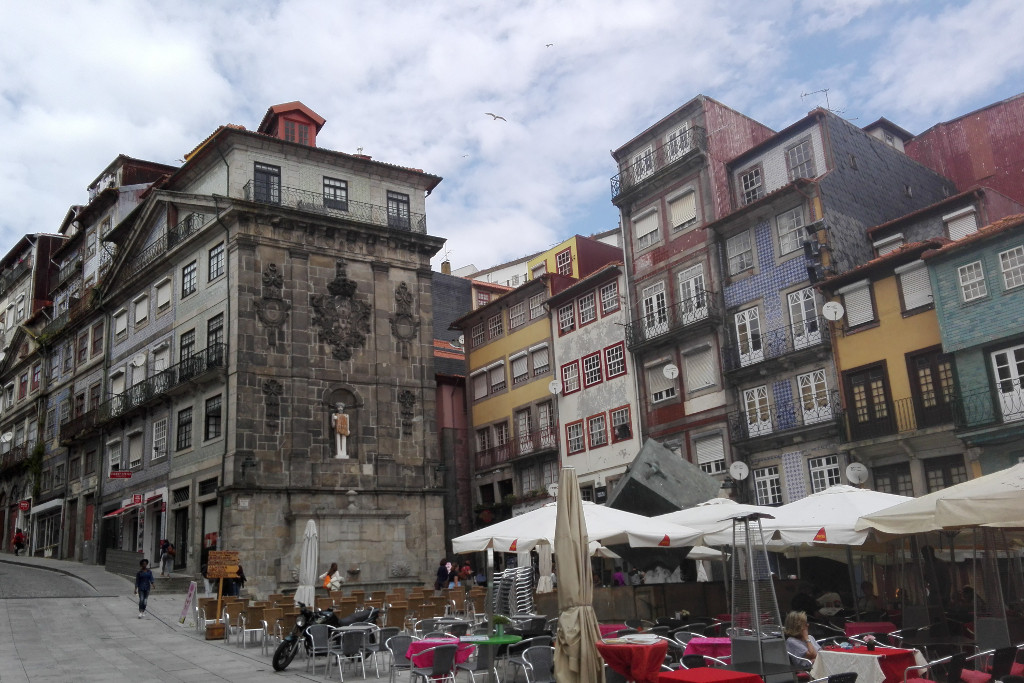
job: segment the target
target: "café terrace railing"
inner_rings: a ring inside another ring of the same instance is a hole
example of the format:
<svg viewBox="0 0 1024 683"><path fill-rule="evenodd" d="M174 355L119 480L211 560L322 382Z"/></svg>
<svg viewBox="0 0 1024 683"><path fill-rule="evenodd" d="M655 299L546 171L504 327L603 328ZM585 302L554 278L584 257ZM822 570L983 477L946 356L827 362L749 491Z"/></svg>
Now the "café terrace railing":
<svg viewBox="0 0 1024 683"><path fill-rule="evenodd" d="M266 204L277 205L345 219L419 233L427 233L425 215L373 204L338 198L305 190L250 180L243 188L243 196L246 200Z"/></svg>

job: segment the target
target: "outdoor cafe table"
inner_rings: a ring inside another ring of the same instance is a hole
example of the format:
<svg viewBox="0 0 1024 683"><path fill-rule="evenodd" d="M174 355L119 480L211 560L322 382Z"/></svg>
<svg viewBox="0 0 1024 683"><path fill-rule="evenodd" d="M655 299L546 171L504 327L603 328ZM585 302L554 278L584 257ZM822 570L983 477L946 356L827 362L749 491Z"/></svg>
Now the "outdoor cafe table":
<svg viewBox="0 0 1024 683"><path fill-rule="evenodd" d="M731 638L723 638L693 637L688 641L684 651L685 655L695 654L711 656L720 659L731 657Z"/></svg>
<svg viewBox="0 0 1024 683"><path fill-rule="evenodd" d="M658 683L658 676L665 657L667 653L668 641L660 639L650 644L619 642L599 642L595 645L608 666L629 680L638 683Z"/></svg>
<svg viewBox="0 0 1024 683"><path fill-rule="evenodd" d="M847 622L844 626L846 637L858 636L863 633L891 633L897 630L896 624L889 622Z"/></svg>
<svg viewBox="0 0 1024 683"><path fill-rule="evenodd" d="M598 624L602 639L605 638L621 630L628 628L625 624Z"/></svg>
<svg viewBox="0 0 1024 683"><path fill-rule="evenodd" d="M458 664L466 662L474 650L473 644L460 642L458 638L447 638L445 639L427 639L416 641L412 641L406 653L406 657L412 661L414 666L420 668L432 667L434 652L423 653L424 650L443 645L458 645L455 662Z"/></svg>
<svg viewBox="0 0 1024 683"><path fill-rule="evenodd" d="M693 668L661 673L657 683L763 683L761 677L755 674L708 667Z"/></svg>
<svg viewBox="0 0 1024 683"><path fill-rule="evenodd" d="M924 658L918 650L877 647L873 652L864 647L857 647L852 649L826 648L820 650L810 671L812 678L816 679L839 673L854 672L858 674L857 683L902 683L906 671L909 667L927 664ZM918 677L918 671L909 671L908 678Z"/></svg>

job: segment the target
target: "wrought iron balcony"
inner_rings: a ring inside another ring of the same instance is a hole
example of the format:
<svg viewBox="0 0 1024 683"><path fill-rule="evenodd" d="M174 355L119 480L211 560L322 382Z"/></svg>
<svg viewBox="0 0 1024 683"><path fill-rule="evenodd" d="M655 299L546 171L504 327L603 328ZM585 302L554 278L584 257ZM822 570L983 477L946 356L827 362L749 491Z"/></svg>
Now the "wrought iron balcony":
<svg viewBox="0 0 1024 683"><path fill-rule="evenodd" d="M278 205L309 212L337 217L359 222L419 233L427 233L425 215L387 207L349 200L344 200L305 190L250 180L243 188L244 199L265 204Z"/></svg>
<svg viewBox="0 0 1024 683"><path fill-rule="evenodd" d="M0 279L0 296L6 293L10 287L14 285L22 276L32 268L32 258L26 258L13 266L11 270Z"/></svg>
<svg viewBox="0 0 1024 683"><path fill-rule="evenodd" d="M995 391L987 389L955 397L953 401L953 415L955 427L958 432L1004 425L1012 425L1024 428L1024 390L1021 379L997 381Z"/></svg>
<svg viewBox="0 0 1024 683"><path fill-rule="evenodd" d="M56 290L74 277L82 272L83 262L81 255L77 256L60 268L53 285L51 291Z"/></svg>
<svg viewBox="0 0 1024 683"><path fill-rule="evenodd" d="M476 467L477 471L491 468L511 460L513 452L513 443L511 440L506 443L483 450L476 453Z"/></svg>
<svg viewBox="0 0 1024 683"><path fill-rule="evenodd" d="M129 263L121 277L125 283L144 271L153 263L166 253L195 233L206 223L208 217L204 214L192 212L187 215L177 223L175 227L169 229L149 246L144 249Z"/></svg>
<svg viewBox="0 0 1024 683"><path fill-rule="evenodd" d="M939 394L931 393L927 395L885 401L881 403L865 403L861 405L850 405L845 412L846 436L849 441L859 441L879 438L952 423L954 416L954 408L955 398L953 394Z"/></svg>
<svg viewBox="0 0 1024 683"><path fill-rule="evenodd" d="M840 396L837 390L818 392L782 402L765 401L756 405L749 405L747 410L735 411L728 415L732 443L736 443L758 438L774 436L782 437L790 435L795 431L811 427L834 428L841 416Z"/></svg>
<svg viewBox="0 0 1024 683"><path fill-rule="evenodd" d="M674 339L692 330L700 329L705 326L717 324L722 319L713 293L701 290L697 294L670 307L642 313L638 319L626 325L626 334L627 344L632 352L670 339Z"/></svg>
<svg viewBox="0 0 1024 683"><path fill-rule="evenodd" d="M476 454L476 470L488 469L517 458L554 451L557 452L559 445L559 431L557 426L550 426L519 435L504 444L481 451Z"/></svg>
<svg viewBox="0 0 1024 683"><path fill-rule="evenodd" d="M770 330L761 333L755 332L737 344L727 346L723 349L725 373L736 372L763 362L806 351L815 351L822 347L829 348L830 340L829 326L823 317L815 317L802 322Z"/></svg>
<svg viewBox="0 0 1024 683"><path fill-rule="evenodd" d="M129 388L124 392L113 396L98 407L97 423L104 423L122 416L170 393L176 388L194 381L198 381L209 372L225 367L227 357L225 344L215 344L175 365L153 375Z"/></svg>
<svg viewBox="0 0 1024 683"><path fill-rule="evenodd" d="M208 218L205 214L194 212L184 217L174 228L167 231L167 250L173 249L176 245L185 241L188 237L197 232L206 224Z"/></svg>
<svg viewBox="0 0 1024 683"><path fill-rule="evenodd" d="M14 466L28 459L30 453L28 443L12 446L11 450L5 453L0 453L0 472Z"/></svg>
<svg viewBox="0 0 1024 683"><path fill-rule="evenodd" d="M613 199L645 180L653 176L659 171L683 159L688 158L694 153L707 151L707 135L704 127L694 126L685 131L682 135L633 158L621 172L611 178L611 192Z"/></svg>
<svg viewBox="0 0 1024 683"><path fill-rule="evenodd" d="M99 412L98 408L95 408L79 415L60 425L59 434L59 438L61 446L66 446L89 436L94 432L98 424L98 418Z"/></svg>
<svg viewBox="0 0 1024 683"><path fill-rule="evenodd" d="M48 338L54 337L62 332L69 324L73 323L87 315L93 310L92 301L92 287L85 292L81 298L70 300L69 308L62 313L53 318L42 330L41 336Z"/></svg>

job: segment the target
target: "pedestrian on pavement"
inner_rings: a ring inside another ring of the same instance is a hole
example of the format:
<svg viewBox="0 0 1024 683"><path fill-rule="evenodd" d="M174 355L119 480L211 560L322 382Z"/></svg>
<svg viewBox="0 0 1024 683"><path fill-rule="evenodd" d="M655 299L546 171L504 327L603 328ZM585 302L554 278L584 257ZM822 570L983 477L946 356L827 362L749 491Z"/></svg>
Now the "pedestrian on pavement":
<svg viewBox="0 0 1024 683"><path fill-rule="evenodd" d="M473 583L474 572L473 571L469 560L466 559L462 567L459 571L459 577L462 586L471 587Z"/></svg>
<svg viewBox="0 0 1024 683"><path fill-rule="evenodd" d="M135 584L135 592L139 597L139 619L144 618L146 612L148 599L150 591L154 582L154 577L149 568L149 561L143 558L140 562L140 571L136 573Z"/></svg>
<svg viewBox="0 0 1024 683"><path fill-rule="evenodd" d="M237 576L236 578L232 580L232 584L233 596L240 597L241 590L244 586L246 582L246 579L242 565L238 565Z"/></svg>
<svg viewBox="0 0 1024 683"><path fill-rule="evenodd" d="M337 563L332 563L330 567L326 573L322 574L319 578L323 583L323 587L329 591L334 591L341 590L343 582L343 580L338 569Z"/></svg>
<svg viewBox="0 0 1024 683"><path fill-rule="evenodd" d="M437 570L436 579L434 583L434 591L440 591L447 583L449 571L447 559L443 558L440 562L439 566Z"/></svg>
<svg viewBox="0 0 1024 683"><path fill-rule="evenodd" d="M15 556L18 556L21 550L25 549L25 543L26 539L24 534L20 528L16 528L16 532L13 538L13 544L15 551Z"/></svg>
<svg viewBox="0 0 1024 683"><path fill-rule="evenodd" d="M173 559L175 555L174 546L165 538L161 543L160 570L161 576L169 578Z"/></svg>
<svg viewBox="0 0 1024 683"><path fill-rule="evenodd" d="M208 572L208 565L204 563L201 567L201 575L203 579L204 583L205 597L212 597L211 586L210 580L207 574Z"/></svg>

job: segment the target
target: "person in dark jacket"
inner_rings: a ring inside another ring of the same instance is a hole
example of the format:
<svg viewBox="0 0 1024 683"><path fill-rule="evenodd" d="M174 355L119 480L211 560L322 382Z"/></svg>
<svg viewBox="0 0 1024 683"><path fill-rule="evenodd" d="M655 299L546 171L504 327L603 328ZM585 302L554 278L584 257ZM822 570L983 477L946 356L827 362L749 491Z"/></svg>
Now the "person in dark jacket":
<svg viewBox="0 0 1024 683"><path fill-rule="evenodd" d="M237 577L232 580L232 586L233 596L240 597L241 590L244 586L246 582L246 579L242 565L238 565Z"/></svg>
<svg viewBox="0 0 1024 683"><path fill-rule="evenodd" d="M139 597L139 619L144 618L146 613L148 597L154 581L154 577L149 568L149 561L145 559L140 561L140 571L136 573L135 582L135 592Z"/></svg>
<svg viewBox="0 0 1024 683"><path fill-rule="evenodd" d="M798 593L791 600L790 608L792 612L803 612L808 616L817 616L819 607L818 603L814 596L817 591L812 584L805 582L800 584Z"/></svg>
<svg viewBox="0 0 1024 683"><path fill-rule="evenodd" d="M439 591L447 586L449 572L447 559L443 558L440 562L437 572L434 587L435 591Z"/></svg>

